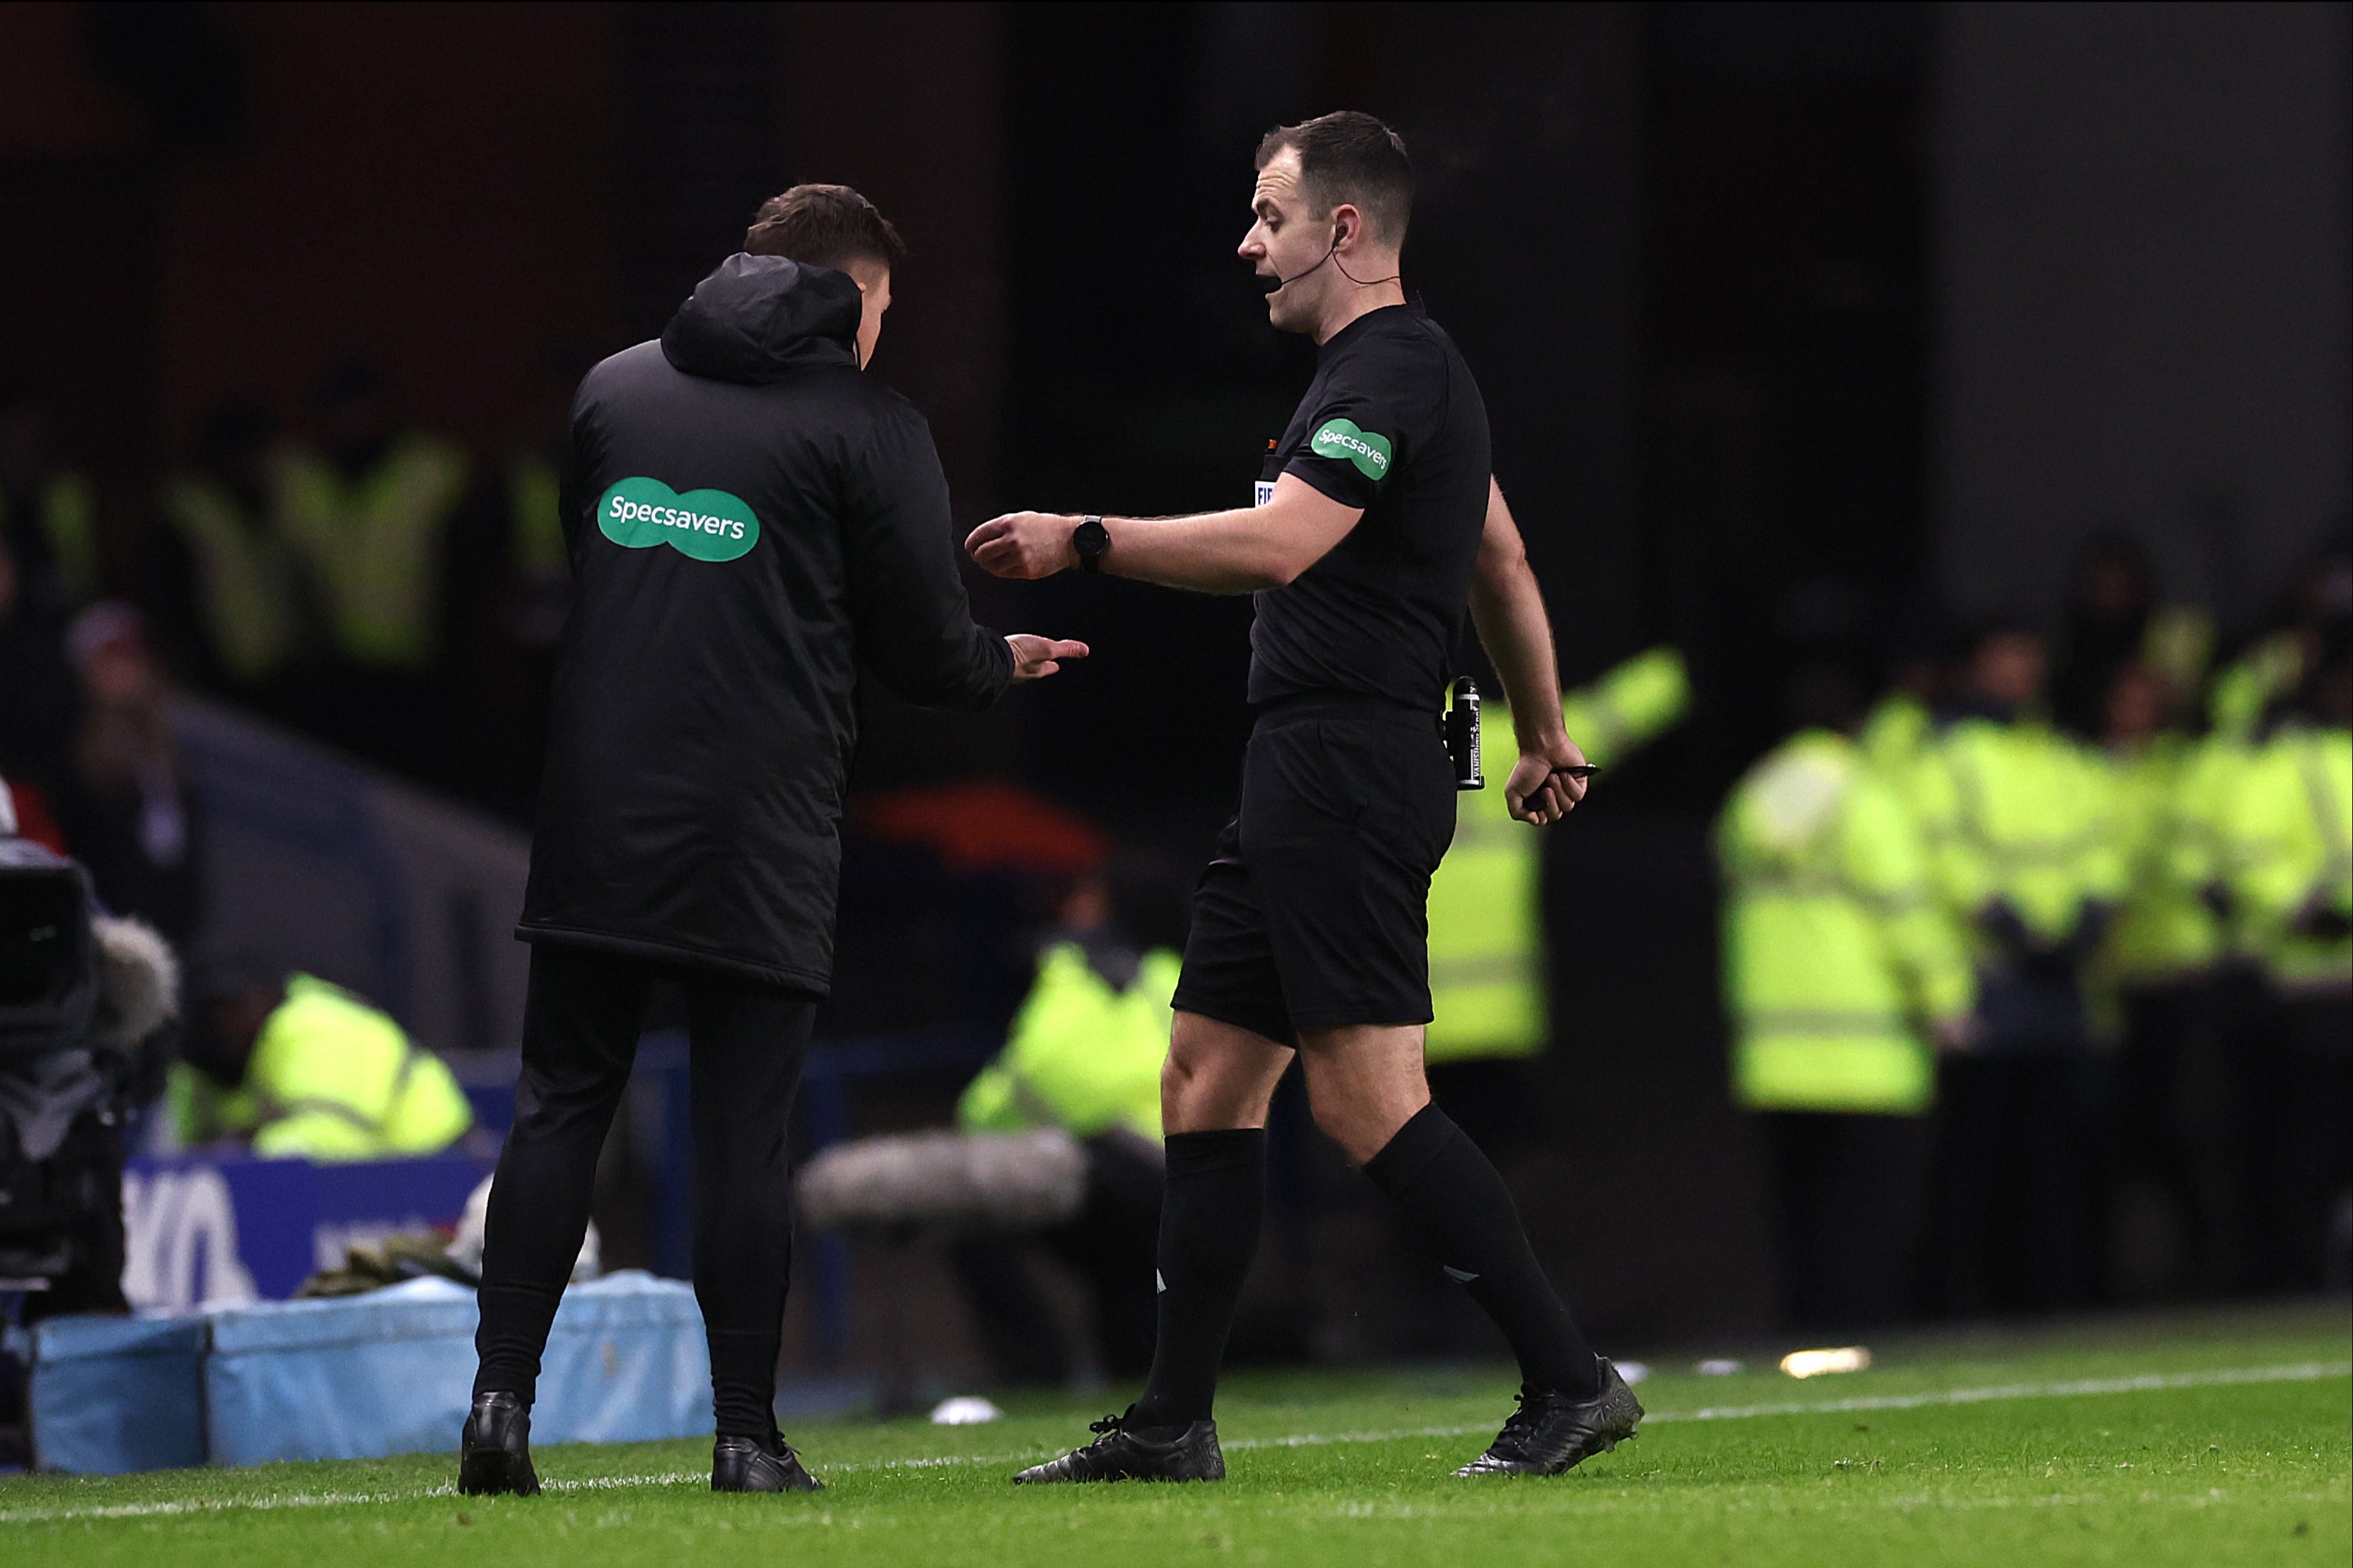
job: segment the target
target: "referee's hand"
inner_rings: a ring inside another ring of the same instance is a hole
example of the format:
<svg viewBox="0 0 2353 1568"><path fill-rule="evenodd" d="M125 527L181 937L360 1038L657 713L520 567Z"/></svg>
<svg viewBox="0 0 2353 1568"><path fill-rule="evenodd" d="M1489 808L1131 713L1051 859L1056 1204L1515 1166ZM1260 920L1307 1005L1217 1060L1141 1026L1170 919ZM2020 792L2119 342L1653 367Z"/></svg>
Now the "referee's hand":
<svg viewBox="0 0 2353 1568"><path fill-rule="evenodd" d="M1504 786L1509 814L1515 819L1538 826L1550 825L1567 814L1585 795L1588 784L1586 777L1561 770L1585 765L1584 752L1563 732L1551 737L1532 739L1515 763Z"/></svg>
<svg viewBox="0 0 2353 1568"><path fill-rule="evenodd" d="M1015 659L1014 679L1017 682L1039 679L1057 672L1062 660L1082 658L1088 656L1091 648L1082 641L1054 639L1029 634L1012 634L1006 638Z"/></svg>
<svg viewBox="0 0 2353 1568"><path fill-rule="evenodd" d="M976 563L999 577L1033 580L1050 576L1079 564L1071 539L1081 519L1067 515L1030 512L1003 514L980 525L967 538L965 548Z"/></svg>

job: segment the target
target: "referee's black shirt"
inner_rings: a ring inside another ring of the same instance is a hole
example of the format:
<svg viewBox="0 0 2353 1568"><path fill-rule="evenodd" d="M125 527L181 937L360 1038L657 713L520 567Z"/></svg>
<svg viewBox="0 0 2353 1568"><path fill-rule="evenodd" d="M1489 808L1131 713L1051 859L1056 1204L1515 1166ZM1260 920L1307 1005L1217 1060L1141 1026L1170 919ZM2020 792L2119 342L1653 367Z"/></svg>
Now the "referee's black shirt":
<svg viewBox="0 0 2353 1568"><path fill-rule="evenodd" d="M1415 304L1383 308L1360 317L1321 346L1317 374L1262 472L1257 498L1263 505L1278 476L1291 472L1342 505L1364 509L1360 521L1335 549L1287 586L1257 594L1248 696L1253 705L1314 694L1356 693L1435 713L1442 701L1483 526L1491 471L1490 432L1482 396L1453 341Z"/></svg>

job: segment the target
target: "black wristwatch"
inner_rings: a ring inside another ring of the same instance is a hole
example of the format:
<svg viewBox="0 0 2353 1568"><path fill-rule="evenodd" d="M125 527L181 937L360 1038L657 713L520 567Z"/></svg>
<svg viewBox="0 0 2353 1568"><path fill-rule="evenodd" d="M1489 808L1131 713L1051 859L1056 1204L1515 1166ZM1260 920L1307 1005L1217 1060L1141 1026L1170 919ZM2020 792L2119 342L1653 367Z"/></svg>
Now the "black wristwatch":
<svg viewBox="0 0 2353 1568"><path fill-rule="evenodd" d="M1110 547L1111 540L1101 515L1089 514L1084 517L1072 534L1072 545L1082 568L1088 573L1100 573L1102 558Z"/></svg>

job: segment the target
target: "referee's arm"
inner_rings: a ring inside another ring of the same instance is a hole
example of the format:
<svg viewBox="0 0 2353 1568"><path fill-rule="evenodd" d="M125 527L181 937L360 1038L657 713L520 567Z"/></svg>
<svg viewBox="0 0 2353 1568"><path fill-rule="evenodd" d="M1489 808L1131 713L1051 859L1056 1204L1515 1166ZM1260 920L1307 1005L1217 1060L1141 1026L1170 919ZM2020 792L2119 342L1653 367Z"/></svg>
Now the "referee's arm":
<svg viewBox="0 0 2353 1568"><path fill-rule="evenodd" d="M1278 478L1273 495L1263 506L1162 519L1108 518L1114 543L1100 559L1103 573L1178 588L1218 594L1243 594L1285 586L1345 539L1363 511L1334 500L1293 473ZM969 534L965 547L979 565L999 577L1037 580L1079 565L1072 540L1080 516L1021 511L992 519Z"/></svg>
<svg viewBox="0 0 2353 1568"><path fill-rule="evenodd" d="M1521 752L1504 787L1512 816L1538 826L1556 820L1583 798L1587 786L1584 777L1557 770L1583 764L1587 759L1564 730L1554 641L1539 588L1525 554L1522 538L1498 485L1491 479L1488 504L1470 595L1470 607L1480 639L1504 684Z"/></svg>

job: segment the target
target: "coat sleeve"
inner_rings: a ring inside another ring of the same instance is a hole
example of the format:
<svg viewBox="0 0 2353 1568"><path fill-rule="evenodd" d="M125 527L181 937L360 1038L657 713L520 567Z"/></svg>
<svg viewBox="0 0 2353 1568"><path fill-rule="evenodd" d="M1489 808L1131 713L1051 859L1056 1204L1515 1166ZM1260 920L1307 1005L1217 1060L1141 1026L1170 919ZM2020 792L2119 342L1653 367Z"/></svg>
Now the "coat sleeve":
<svg viewBox="0 0 2353 1568"><path fill-rule="evenodd" d="M1013 656L1003 637L974 623L959 569L944 475L925 422L902 404L883 414L849 467L844 521L844 548L852 619L860 660L895 695L922 706L970 710L991 706L1012 681Z"/></svg>

